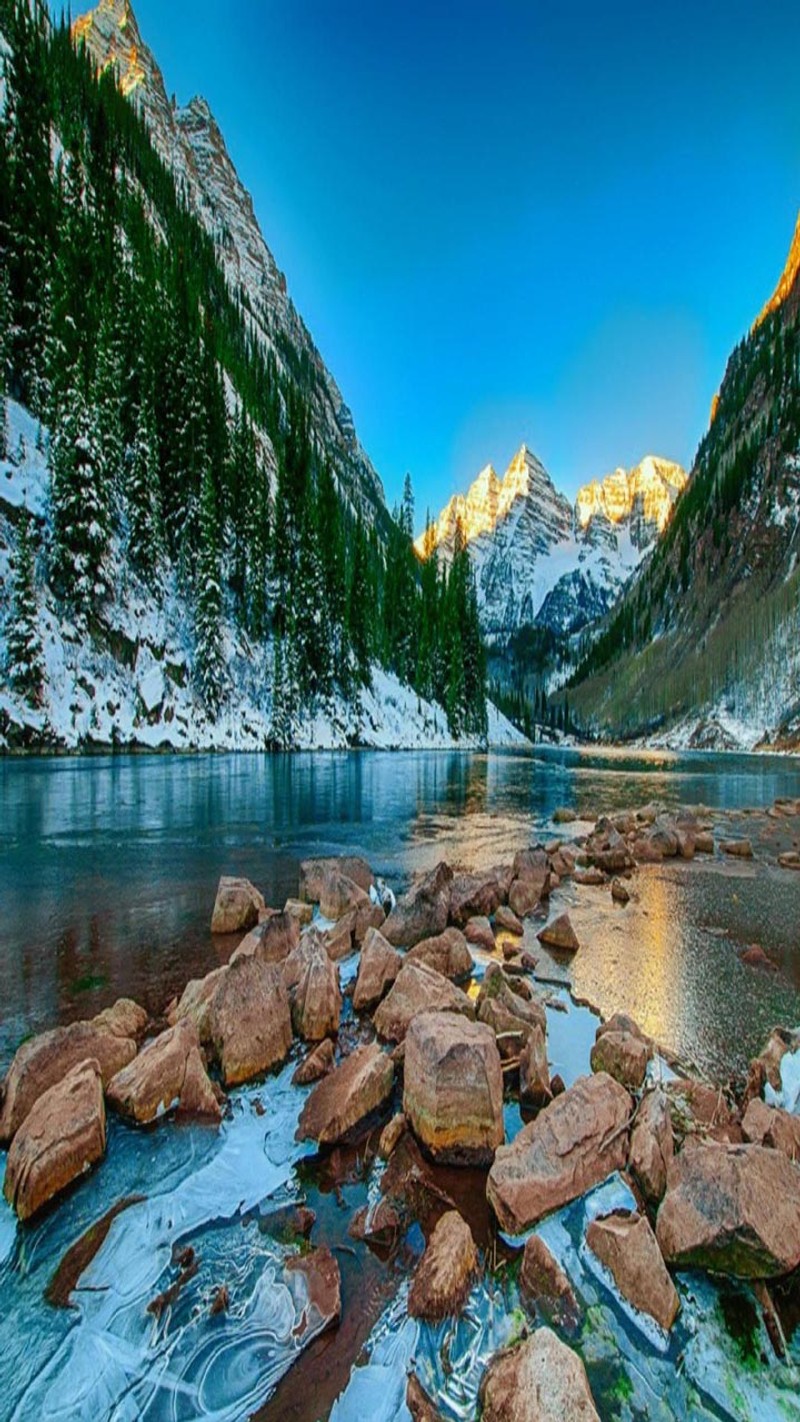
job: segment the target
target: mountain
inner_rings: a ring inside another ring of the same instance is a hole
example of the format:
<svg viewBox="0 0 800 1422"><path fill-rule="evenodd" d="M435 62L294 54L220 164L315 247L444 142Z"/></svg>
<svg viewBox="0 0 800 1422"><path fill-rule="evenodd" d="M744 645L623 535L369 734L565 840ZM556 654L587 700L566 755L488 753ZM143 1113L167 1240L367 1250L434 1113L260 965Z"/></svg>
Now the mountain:
<svg viewBox="0 0 800 1422"><path fill-rule="evenodd" d="M350 411L288 294L287 282L264 239L250 195L239 178L221 132L205 99L196 97L184 108L169 100L161 70L141 34L129 0L101 0L98 5L73 23L73 39L87 48L99 70L113 69L123 92L142 113L155 148L184 191L189 205L212 238L229 286L244 304L249 324L263 351L272 353L280 370L303 378L309 386L313 433L335 464L338 481L354 509L384 527L387 516L382 482L358 441Z"/></svg>
<svg viewBox="0 0 800 1422"><path fill-rule="evenodd" d="M730 356L708 430L699 446L689 484L660 543L629 589L575 676L570 702L584 724L602 736L655 738L668 744L752 748L760 744L796 747L800 739L800 241L799 220L780 282L751 329Z"/></svg>
<svg viewBox="0 0 800 1422"><path fill-rule="evenodd" d="M686 484L686 474L678 465L649 455L632 470L621 469L580 489L574 506L558 491L540 460L523 444L501 481L489 463L464 495L453 497L437 520L415 544L421 558L435 548L445 565L451 559L459 523L467 543L477 582L480 616L485 635L499 645L525 625L547 628L562 637L572 635L607 613L637 567L668 524L675 500Z"/></svg>

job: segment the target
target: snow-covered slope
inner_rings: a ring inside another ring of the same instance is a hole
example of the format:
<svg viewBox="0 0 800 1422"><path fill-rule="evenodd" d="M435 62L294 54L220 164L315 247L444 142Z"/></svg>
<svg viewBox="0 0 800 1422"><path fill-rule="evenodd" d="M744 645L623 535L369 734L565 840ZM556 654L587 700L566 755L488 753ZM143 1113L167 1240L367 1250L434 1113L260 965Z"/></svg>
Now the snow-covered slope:
<svg viewBox="0 0 800 1422"><path fill-rule="evenodd" d="M168 99L163 77L153 54L144 42L129 0L104 0L74 23L74 39L85 44L100 69L113 64L117 71L121 89L141 108L155 147L186 193L190 205L213 239L231 290L241 297L257 340L275 356L279 366L314 372L311 399L314 436L333 463L340 487L354 507L372 521L386 518L385 497L381 481L357 439L352 416L289 295L286 282L262 234L251 199L232 162L223 137L206 101L196 97L184 108L174 106Z"/></svg>
<svg viewBox="0 0 800 1422"><path fill-rule="evenodd" d="M225 629L226 698L217 720L208 719L194 684L194 646L191 617L173 576L146 586L132 574L121 547L112 549L113 591L90 641L66 619L45 582L40 552L37 582L37 614L46 672L43 706L35 711L10 690L6 669L6 644L12 613L12 580L20 523L26 509L33 515L40 548L50 520L50 476L45 450L47 435L19 404L8 402L8 459L0 462L0 749L29 746L87 747L92 745L259 750L269 744L272 728L271 647L250 642L228 618ZM380 748L470 748L473 740L453 741L443 708L419 699L414 691L375 666L371 684L354 705L335 695L316 715L297 717L293 741L298 748L321 749L358 745ZM524 738L490 705L489 742L499 746L526 745Z"/></svg>
<svg viewBox="0 0 800 1422"><path fill-rule="evenodd" d="M482 470L466 495L452 498L429 534L416 542L421 557L436 546L445 562L450 559L459 522L469 548L477 580L482 623L488 637L501 642L524 624L538 624L569 635L605 614L666 525L687 476L679 465L649 455L631 471L621 469L580 489L574 509L558 491L540 461L524 444L512 461L502 482L491 465Z"/></svg>

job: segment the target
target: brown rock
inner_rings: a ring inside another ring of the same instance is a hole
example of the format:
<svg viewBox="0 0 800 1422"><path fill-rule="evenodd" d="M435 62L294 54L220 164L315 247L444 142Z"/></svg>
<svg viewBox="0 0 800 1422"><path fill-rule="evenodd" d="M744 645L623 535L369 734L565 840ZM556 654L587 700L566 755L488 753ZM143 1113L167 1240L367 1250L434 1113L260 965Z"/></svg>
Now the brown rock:
<svg viewBox="0 0 800 1422"><path fill-rule="evenodd" d="M130 999L118 999L111 1007L104 1010L91 1019L93 1025L118 1037L139 1042L143 1037L148 1024L148 1014L143 1008Z"/></svg>
<svg viewBox="0 0 800 1422"><path fill-rule="evenodd" d="M253 929L240 943L230 960L231 964L244 957L253 957L263 963L281 963L296 949L300 942L300 922L294 915L285 912L272 914Z"/></svg>
<svg viewBox="0 0 800 1422"><path fill-rule="evenodd" d="M423 940L408 952L405 961L422 964L452 981L462 980L471 976L473 969L473 961L464 932L455 927L449 927L441 934Z"/></svg>
<svg viewBox="0 0 800 1422"><path fill-rule="evenodd" d="M603 872L614 875L632 867L633 863L631 852L621 834L608 820L600 819L592 836L587 840L585 848L590 863Z"/></svg>
<svg viewBox="0 0 800 1422"><path fill-rule="evenodd" d="M611 894L614 901L622 905L628 904L630 900L630 892L622 880L618 878L614 878L611 883Z"/></svg>
<svg viewBox="0 0 800 1422"><path fill-rule="evenodd" d="M661 848L649 838L645 836L638 836L631 845L631 854L637 864L660 863L663 859Z"/></svg>
<svg viewBox="0 0 800 1422"><path fill-rule="evenodd" d="M769 1278L786 1274L800 1265L800 1168L779 1151L755 1145L726 1145L689 1141L673 1162L666 1194L657 1218L657 1239L666 1262L680 1268L704 1268L748 1278Z"/></svg>
<svg viewBox="0 0 800 1422"><path fill-rule="evenodd" d="M379 1140L378 1153L384 1160L388 1160L407 1128L407 1122L405 1116L402 1112L397 1112L383 1129Z"/></svg>
<svg viewBox="0 0 800 1422"><path fill-rule="evenodd" d="M650 1205L657 1205L663 1197L674 1152L673 1131L667 1096L658 1088L643 1097L632 1129L629 1163L647 1201Z"/></svg>
<svg viewBox="0 0 800 1422"><path fill-rule="evenodd" d="M475 1010L469 998L445 977L422 964L405 962L395 982L375 1013L374 1022L379 1035L389 1041L402 1042L413 1018L420 1012L431 1010L455 1012L474 1020Z"/></svg>
<svg viewBox="0 0 800 1422"><path fill-rule="evenodd" d="M740 953L740 960L744 965L756 968L761 971L773 973L778 971L777 965L771 960L760 945L754 943Z"/></svg>
<svg viewBox="0 0 800 1422"><path fill-rule="evenodd" d="M788 851L778 855L778 863L780 867L793 870L800 870L800 854L796 851Z"/></svg>
<svg viewBox="0 0 800 1422"><path fill-rule="evenodd" d="M380 1200L373 1205L366 1205L357 1211L348 1228L348 1234L353 1238L384 1249L390 1249L395 1246L403 1232L403 1225L398 1213L390 1201Z"/></svg>
<svg viewBox="0 0 800 1422"><path fill-rule="evenodd" d="M356 946L361 946L371 928L382 929L386 919L386 914L382 906L370 900L349 910L336 924L336 930L339 935L346 927L350 932L351 936Z"/></svg>
<svg viewBox="0 0 800 1422"><path fill-rule="evenodd" d="M566 824L573 823L578 817L576 811L569 807L557 807L553 813L552 820L554 824Z"/></svg>
<svg viewBox="0 0 800 1422"><path fill-rule="evenodd" d="M370 929L366 935L361 953L358 976L353 997L353 1006L356 1011L372 1011L382 999L397 977L403 962L401 956L388 942L378 929Z"/></svg>
<svg viewBox="0 0 800 1422"><path fill-rule="evenodd" d="M321 914L334 923L351 910L362 908L370 904L369 894L360 888L358 884L339 869L329 869L323 875L319 902Z"/></svg>
<svg viewBox="0 0 800 1422"><path fill-rule="evenodd" d="M292 1044L293 1036L288 994L280 966L261 962L258 958L243 958L232 964L216 993L210 1010L210 1032L221 1066L223 1078L227 1085L239 1084L273 1068L285 1059Z"/></svg>
<svg viewBox="0 0 800 1422"><path fill-rule="evenodd" d="M300 866L300 881L299 898L316 904L320 902L324 877L330 871L341 873L351 880L367 894L375 881L371 868L364 859L356 856L333 857L310 859L302 862Z"/></svg>
<svg viewBox="0 0 800 1422"><path fill-rule="evenodd" d="M518 1233L603 1181L609 1174L626 1166L628 1149L627 1126L633 1105L627 1092L608 1075L601 1073L591 1077L583 1077L550 1104L520 1132L512 1144L498 1148L488 1179L487 1196L503 1229Z"/></svg>
<svg viewBox="0 0 800 1422"><path fill-rule="evenodd" d="M593 1072L606 1072L626 1087L633 1090L639 1090L644 1082L651 1053L650 1048L639 1038L630 1033L607 1031L600 1035L591 1051L590 1063Z"/></svg>
<svg viewBox="0 0 800 1422"><path fill-rule="evenodd" d="M782 1109L770 1107L760 1100L754 1099L749 1102L742 1123L743 1134L746 1141L779 1150L791 1160L796 1162L800 1161L800 1116L788 1112Z"/></svg>
<svg viewBox="0 0 800 1422"><path fill-rule="evenodd" d="M174 1107L180 1107L188 1113L206 1115L216 1120L220 1119L220 1109L206 1072L200 1050L197 1030L192 1020L183 1019L145 1045L136 1058L113 1077L106 1089L108 1103L115 1111L138 1124L148 1124Z"/></svg>
<svg viewBox="0 0 800 1422"><path fill-rule="evenodd" d="M39 1098L65 1078L72 1068L90 1058L98 1062L104 1085L122 1068L134 1059L137 1049L136 1042L90 1022L77 1022L38 1035L23 1044L16 1053L3 1084L3 1106L0 1118L0 1144L8 1144Z"/></svg>
<svg viewBox="0 0 800 1422"><path fill-rule="evenodd" d="M580 1324L581 1308L568 1277L557 1262L542 1239L534 1234L526 1241L520 1273L520 1290L524 1301L530 1309L534 1306L539 1314L549 1323L570 1333L576 1332Z"/></svg>
<svg viewBox="0 0 800 1422"><path fill-rule="evenodd" d="M719 847L722 853L728 856L747 859L753 859L753 853L752 845L749 839L737 839L721 841Z"/></svg>
<svg viewBox="0 0 800 1422"><path fill-rule="evenodd" d="M627 1014L620 1012L615 1012L612 1017L601 1023L596 1030L596 1040L607 1033L622 1033L634 1036L647 1045L652 1048L652 1039L645 1034L634 1019Z"/></svg>
<svg viewBox="0 0 800 1422"><path fill-rule="evenodd" d="M478 1255L470 1229L456 1209L442 1215L435 1228L412 1280L408 1300L408 1316L434 1321L459 1314L464 1306L479 1268Z"/></svg>
<svg viewBox="0 0 800 1422"><path fill-rule="evenodd" d="M535 849L520 852L515 857L513 868L514 876L509 892L509 904L515 914L522 919L533 913L539 904L549 896L551 884L551 874L545 850Z"/></svg>
<svg viewBox="0 0 800 1422"><path fill-rule="evenodd" d="M722 1090L693 1078L681 1078L667 1082L666 1088L673 1128L679 1138L689 1134L726 1133L732 1124L731 1112Z"/></svg>
<svg viewBox="0 0 800 1422"><path fill-rule="evenodd" d="M217 989L228 971L226 964L209 973L204 978L192 980L186 986L175 1011L175 1022L188 1018L194 1023L201 1043L207 1044L211 1043L210 1018L210 1007Z"/></svg>
<svg viewBox="0 0 800 1422"><path fill-rule="evenodd" d="M332 1144L340 1140L387 1101L393 1089L394 1067L390 1056L380 1050L376 1043L357 1049L332 1072L317 1084L306 1101L298 1125L297 1140L313 1140L319 1145Z"/></svg>
<svg viewBox="0 0 800 1422"><path fill-rule="evenodd" d="M259 912L265 909L265 902L261 894L248 879L224 876L220 878L212 916L211 933L224 935L247 931L259 922Z"/></svg>
<svg viewBox="0 0 800 1422"><path fill-rule="evenodd" d="M695 854L704 854L713 855L715 851L714 834L706 831L696 831L694 837Z"/></svg>
<svg viewBox="0 0 800 1422"><path fill-rule="evenodd" d="M669 1332L680 1309L678 1294L666 1268L655 1236L647 1219L641 1215L616 1212L608 1216L592 1220L587 1231L587 1243L600 1261L611 1273L621 1293L635 1308L652 1316L662 1329Z"/></svg>
<svg viewBox="0 0 800 1422"><path fill-rule="evenodd" d="M294 1296L297 1283L304 1289L304 1313L301 1321L294 1333L318 1335L339 1322L341 1315L341 1281L338 1263L327 1246L290 1258L284 1266L284 1279Z"/></svg>
<svg viewBox="0 0 800 1422"><path fill-rule="evenodd" d="M387 919L383 929L384 935L393 946L409 948L426 939L443 933L448 923L450 908L450 895L453 873L448 864L440 863L434 871L427 875L405 895L399 900Z"/></svg>
<svg viewBox="0 0 800 1422"><path fill-rule="evenodd" d="M745 1101L761 1095L767 1083L776 1091L780 1091L782 1086L781 1067L783 1056L789 1051L796 1051L800 1046L800 1032L795 1032L782 1028L775 1028L758 1057L751 1060L745 1097Z"/></svg>
<svg viewBox="0 0 800 1422"><path fill-rule="evenodd" d="M450 900L450 915L452 923L463 928L474 916L491 917L505 901L510 885L507 870L494 869L482 874L457 874L452 881Z"/></svg>
<svg viewBox="0 0 800 1422"><path fill-rule="evenodd" d="M468 943L480 948L489 953L494 952L496 946L494 932L488 918L484 917L476 917L469 920L464 931L464 935Z"/></svg>
<svg viewBox="0 0 800 1422"><path fill-rule="evenodd" d="M573 953L577 951L580 945L567 913L563 913L537 933L538 940L547 947L566 953Z"/></svg>
<svg viewBox="0 0 800 1422"><path fill-rule="evenodd" d="M504 1139L502 1066L492 1030L453 1013L427 1012L415 1016L408 1029L404 1073L403 1113L416 1136L437 1161L458 1164L486 1164Z"/></svg>
<svg viewBox="0 0 800 1422"><path fill-rule="evenodd" d="M331 960L319 938L308 935L297 952L304 956L297 983L290 995L292 1020L296 1033L307 1042L318 1042L338 1032L342 1004L337 967Z"/></svg>
<svg viewBox="0 0 800 1422"><path fill-rule="evenodd" d="M101 1158L105 1152L106 1132L102 1079L97 1060L86 1060L67 1071L64 1077L38 1097L14 1136L7 1158L4 1187L5 1198L21 1220L29 1219Z"/></svg>
<svg viewBox="0 0 800 1422"><path fill-rule="evenodd" d="M584 886L599 886L604 885L607 881L607 876L600 868L593 867L582 869L577 867L573 873L574 883Z"/></svg>
<svg viewBox="0 0 800 1422"><path fill-rule="evenodd" d="M229 1291L226 1285L217 1287L209 1309L209 1314L213 1317L217 1316L228 1311L230 1303Z"/></svg>
<svg viewBox="0 0 800 1422"><path fill-rule="evenodd" d="M443 1422L442 1414L437 1410L432 1400L413 1372L408 1378L406 1393L406 1406L411 1416L413 1422Z"/></svg>
<svg viewBox="0 0 800 1422"><path fill-rule="evenodd" d="M524 932L524 925L510 906L502 905L496 911L494 917L495 928L500 931L504 931L520 938Z"/></svg>
<svg viewBox="0 0 800 1422"><path fill-rule="evenodd" d="M550 1082L546 1034L537 1022L532 1028L520 1054L519 1070L520 1074L520 1100L537 1108L547 1105L552 1098Z"/></svg>
<svg viewBox="0 0 800 1422"><path fill-rule="evenodd" d="M307 1085L315 1083L332 1071L335 1063L335 1056L333 1042L327 1037L299 1064L292 1077L293 1083L299 1085Z"/></svg>
<svg viewBox="0 0 800 1422"><path fill-rule="evenodd" d="M311 903L299 899L289 898L285 903L283 912L289 916L297 919L301 929L310 925L313 919L313 907Z"/></svg>
<svg viewBox="0 0 800 1422"><path fill-rule="evenodd" d="M540 1328L523 1342L497 1355L490 1364L481 1385L482 1422L599 1422L583 1364L579 1356L565 1344L548 1328Z"/></svg>

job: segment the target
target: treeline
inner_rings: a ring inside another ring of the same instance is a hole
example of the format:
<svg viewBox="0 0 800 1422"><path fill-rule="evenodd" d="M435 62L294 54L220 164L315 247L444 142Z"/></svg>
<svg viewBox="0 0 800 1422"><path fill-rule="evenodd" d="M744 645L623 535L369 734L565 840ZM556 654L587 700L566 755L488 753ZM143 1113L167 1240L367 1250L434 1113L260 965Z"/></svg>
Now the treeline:
<svg viewBox="0 0 800 1422"><path fill-rule="evenodd" d="M490 685L491 699L501 712L533 743L557 732L577 735L582 734L571 711L568 693L562 691L549 697L543 687L536 687L531 697L523 688L504 685L498 681L492 681Z"/></svg>
<svg viewBox="0 0 800 1422"><path fill-rule="evenodd" d="M368 511L343 499L337 453L321 445L313 424L316 373L312 363L280 342L278 359L253 336L247 293L229 289L213 245L151 144L143 119L121 93L110 70L98 76L86 51L74 49L67 24L52 28L42 0L0 0L0 27L10 48L5 60L6 102L0 126L0 367L3 391L23 402L49 432L53 519L46 556L50 584L77 625L94 634L114 589L114 557L121 546L134 570L151 586L173 571L193 611L196 677L209 716L217 716L226 698L225 623L231 617L255 648L270 645L274 741L291 745L296 717L338 689L353 698L368 684L375 659L445 706L453 734L486 728L485 668L465 557L446 577L432 563L421 569L411 547L413 508L410 487L394 519L378 530Z"/></svg>

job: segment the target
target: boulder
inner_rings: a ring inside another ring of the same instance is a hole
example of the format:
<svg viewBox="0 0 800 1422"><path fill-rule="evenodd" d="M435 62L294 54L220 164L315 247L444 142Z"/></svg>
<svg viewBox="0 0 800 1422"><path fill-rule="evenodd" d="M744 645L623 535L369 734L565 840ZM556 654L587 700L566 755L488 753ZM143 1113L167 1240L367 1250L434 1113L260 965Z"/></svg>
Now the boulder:
<svg viewBox="0 0 800 1422"><path fill-rule="evenodd" d="M524 1302L529 1309L535 1308L538 1314L547 1322L570 1333L576 1332L580 1324L581 1308L569 1279L542 1239L534 1234L526 1241L519 1278L520 1290Z"/></svg>
<svg viewBox="0 0 800 1422"><path fill-rule="evenodd" d="M771 1278L788 1273L800 1265L800 1169L781 1152L754 1144L734 1145L689 1141L673 1162L668 1179L668 1188L657 1217L657 1239L666 1262L678 1268L703 1268L747 1278Z"/></svg>
<svg viewBox="0 0 800 1422"><path fill-rule="evenodd" d="M423 940L410 950L406 956L406 962L421 963L452 981L462 980L471 976L473 969L473 959L464 933L456 927L449 927L439 935Z"/></svg>
<svg viewBox="0 0 800 1422"><path fill-rule="evenodd" d="M77 1022L38 1035L23 1044L16 1053L3 1083L3 1104L0 1119L0 1144L8 1144L39 1098L52 1087L62 1081L72 1068L89 1059L97 1061L104 1085L136 1056L137 1046L135 1041L90 1022Z"/></svg>
<svg viewBox="0 0 800 1422"><path fill-rule="evenodd" d="M345 929L349 931L352 939L356 946L360 946L371 928L382 929L386 919L386 913L381 905L368 900L359 906L351 908L336 922L335 931L338 937Z"/></svg>
<svg viewBox="0 0 800 1422"><path fill-rule="evenodd" d="M539 904L549 896L551 883L551 875L546 852L540 849L522 851L515 856L513 867L513 878L509 891L509 904L514 913L522 919L533 913Z"/></svg>
<svg viewBox="0 0 800 1422"><path fill-rule="evenodd" d="M505 903L510 886L509 871L498 867L482 874L457 874L452 881L450 900L450 917L453 924L462 928L475 916L490 917Z"/></svg>
<svg viewBox="0 0 800 1422"><path fill-rule="evenodd" d="M211 1042L210 1019L210 1009L215 993L228 971L227 964L213 970L202 979L190 980L185 989L178 1003L174 1016L176 1022L188 1018L194 1023L201 1043L207 1044Z"/></svg>
<svg viewBox="0 0 800 1422"><path fill-rule="evenodd" d="M297 917L285 912L272 914L246 935L230 959L231 964L242 957L253 957L264 963L278 963L284 961L299 945L301 933L300 923Z"/></svg>
<svg viewBox="0 0 800 1422"><path fill-rule="evenodd" d="M420 963L405 962L388 994L380 1004L373 1018L378 1035L387 1040L399 1042L404 1039L410 1023L418 1013L427 1011L454 1012L471 1019L475 1017L475 1009L469 998L444 976Z"/></svg>
<svg viewBox="0 0 800 1422"><path fill-rule="evenodd" d="M734 1124L731 1112L722 1090L698 1079L688 1078L676 1078L665 1083L674 1133L679 1139L697 1134L714 1135L727 1139Z"/></svg>
<svg viewBox="0 0 800 1422"><path fill-rule="evenodd" d="M633 1090L639 1090L644 1082L652 1050L638 1037L628 1032L605 1031L599 1036L591 1050L590 1063L593 1072L606 1072L626 1087Z"/></svg>
<svg viewBox="0 0 800 1422"><path fill-rule="evenodd" d="M488 1164L504 1138L502 1065L492 1030L453 1013L432 1012L419 1013L411 1022L406 1039L403 1109L408 1124L435 1160L455 1164Z"/></svg>
<svg viewBox="0 0 800 1422"><path fill-rule="evenodd" d="M464 933L467 943L482 949L488 953L494 952L496 947L494 931L487 917L474 917L467 922Z"/></svg>
<svg viewBox="0 0 800 1422"><path fill-rule="evenodd" d="M502 1056L508 1059L518 1056L533 1030L537 1027L546 1037L546 1016L543 1006L535 999L522 996L498 964L489 964L477 1000L477 1019L491 1027L498 1041Z"/></svg>
<svg viewBox="0 0 800 1422"><path fill-rule="evenodd" d="M370 928L365 938L361 953L357 980L353 996L353 1008L359 1012L369 1012L375 1008L395 981L402 966L403 958L388 942L378 929Z"/></svg>
<svg viewBox="0 0 800 1422"><path fill-rule="evenodd" d="M547 1327L537 1330L526 1340L497 1355L489 1365L481 1384L480 1393L482 1422L599 1422L582 1359Z"/></svg>
<svg viewBox="0 0 800 1422"><path fill-rule="evenodd" d="M553 823L558 825L574 823L578 817L576 811L570 807L562 807L555 808L552 817Z"/></svg>
<svg viewBox="0 0 800 1422"><path fill-rule="evenodd" d="M296 1034L308 1042L318 1042L338 1032L341 1014L342 1000L339 985L338 969L329 957L322 942L316 936L308 935L297 952L302 958L297 982L290 994L292 1022Z"/></svg>
<svg viewBox="0 0 800 1422"><path fill-rule="evenodd" d="M787 851L778 855L778 865L783 868L793 870L800 870L800 852L794 851Z"/></svg>
<svg viewBox="0 0 800 1422"><path fill-rule="evenodd" d="M599 868L592 866L587 868L576 868L573 875L575 883L582 886L601 886L607 883L607 875Z"/></svg>
<svg viewBox="0 0 800 1422"><path fill-rule="evenodd" d="M632 1130L629 1163L647 1202L654 1206L661 1202L666 1189L668 1174L673 1160L674 1148L673 1131L668 1099L660 1087L643 1096Z"/></svg>
<svg viewBox="0 0 800 1422"><path fill-rule="evenodd" d="M92 1025L115 1036L140 1042L145 1034L149 1019L147 1012L132 999L118 999L111 1007L105 1009L91 1019Z"/></svg>
<svg viewBox="0 0 800 1422"><path fill-rule="evenodd" d="M526 1104L538 1108L545 1106L552 1098L547 1050L546 1033L537 1022L534 1024L520 1053L519 1071L520 1077L520 1100Z"/></svg>
<svg viewBox="0 0 800 1422"><path fill-rule="evenodd" d="M289 916L297 919L301 929L310 925L313 919L313 907L311 903L298 899L291 898L286 901L283 912Z"/></svg>
<svg viewBox="0 0 800 1422"><path fill-rule="evenodd" d="M596 1031L596 1040L608 1033L621 1033L633 1036L652 1048L652 1039L645 1034L634 1019L624 1012L615 1012L611 1017L600 1023Z"/></svg>
<svg viewBox="0 0 800 1422"><path fill-rule="evenodd" d="M442 1414L437 1409L433 1401L414 1373L409 1373L406 1391L406 1406L413 1422L443 1422Z"/></svg>
<svg viewBox="0 0 800 1422"><path fill-rule="evenodd" d="M285 1059L293 1041L292 1026L288 994L280 967L253 958L243 958L232 964L214 996L210 1011L210 1033L226 1085L239 1084L273 1068Z"/></svg>
<svg viewBox="0 0 800 1422"><path fill-rule="evenodd" d="M298 1284L303 1291L301 1296L304 1307L303 1319L294 1329L295 1336L306 1334L317 1336L339 1322L341 1315L341 1281L338 1263L327 1247L322 1247L305 1254L301 1253L287 1260L283 1273L284 1281L297 1301Z"/></svg>
<svg viewBox="0 0 800 1422"><path fill-rule="evenodd" d="M319 1145L328 1145L339 1141L385 1104L392 1092L394 1080L394 1066L390 1057L374 1043L357 1049L336 1068L316 1085L306 1101L298 1124L297 1139L314 1141Z"/></svg>
<svg viewBox="0 0 800 1422"><path fill-rule="evenodd" d="M713 855L715 851L715 843L713 833L705 830L697 830L694 835L694 842L695 854Z"/></svg>
<svg viewBox="0 0 800 1422"><path fill-rule="evenodd" d="M456 1209L443 1214L433 1231L424 1254L413 1276L408 1297L408 1312L410 1317L434 1321L459 1314L464 1306L479 1268L478 1255L470 1228Z"/></svg>
<svg viewBox="0 0 800 1422"><path fill-rule="evenodd" d="M531 1123L523 1128L511 1145L499 1147L487 1181L487 1196L503 1229L516 1234L595 1186L613 1172L626 1167L628 1146L627 1128L632 1108L631 1099L623 1087L604 1072L593 1076L579 1078L572 1087L554 1099Z"/></svg>
<svg viewBox="0 0 800 1422"><path fill-rule="evenodd" d="M423 940L443 933L448 924L450 908L450 895L453 873L449 866L442 862L398 901L387 919L383 928L384 935L392 946L410 948Z"/></svg>
<svg viewBox="0 0 800 1422"><path fill-rule="evenodd" d="M587 1243L600 1262L610 1271L621 1294L636 1309L652 1316L662 1329L669 1333L680 1309L678 1294L664 1263L656 1238L646 1217L636 1213L616 1212L608 1216L591 1220L587 1232Z"/></svg>
<svg viewBox="0 0 800 1422"><path fill-rule="evenodd" d="M524 934L524 924L509 905L501 905L496 911L494 917L495 929L520 937Z"/></svg>
<svg viewBox="0 0 800 1422"><path fill-rule="evenodd" d="M333 922L337 921L350 911L372 905L369 895L353 880L340 870L332 868L323 874L319 901L320 911L323 916Z"/></svg>
<svg viewBox="0 0 800 1422"><path fill-rule="evenodd" d="M211 933L223 935L245 932L258 923L260 913L266 908L263 896L247 878L222 876L219 881L211 922Z"/></svg>
<svg viewBox="0 0 800 1422"><path fill-rule="evenodd" d="M41 1094L32 1106L16 1133L10 1147L6 1164L4 1187L5 1198L23 1222L30 1218L99 1160L105 1152L106 1128L102 1076L98 1061L90 1059L71 1067L61 1079Z"/></svg>
<svg viewBox="0 0 800 1422"><path fill-rule="evenodd" d="M299 1085L308 1085L316 1082L333 1070L335 1063L335 1055L333 1042L327 1037L299 1064L294 1073L292 1079L293 1083Z"/></svg>
<svg viewBox="0 0 800 1422"><path fill-rule="evenodd" d="M633 857L623 836L608 820L600 819L595 830L586 842L585 849L589 863L607 874L615 875L633 867Z"/></svg>
<svg viewBox="0 0 800 1422"><path fill-rule="evenodd" d="M299 896L301 900L316 903L320 902L324 877L329 872L333 871L344 875L368 894L375 880L372 871L366 860L357 856L341 856L339 857L316 858L303 861L300 866Z"/></svg>
<svg viewBox="0 0 800 1422"><path fill-rule="evenodd" d="M612 899L617 903L621 905L628 905L631 895L623 880L616 877L611 881L611 891Z"/></svg>
<svg viewBox="0 0 800 1422"><path fill-rule="evenodd" d="M762 1095L768 1084L776 1093L782 1090L781 1064L787 1052L794 1052L800 1049L800 1033L782 1028L775 1028L758 1057L751 1059L745 1096L746 1101Z"/></svg>
<svg viewBox="0 0 800 1422"><path fill-rule="evenodd" d="M378 1146L378 1153L382 1159L387 1160L393 1152L407 1128L406 1116L401 1112L397 1112L387 1124L381 1133Z"/></svg>
<svg viewBox="0 0 800 1422"><path fill-rule="evenodd" d="M573 953L577 951L580 945L567 913L563 913L538 932L537 937L544 946L566 953Z"/></svg>
<svg viewBox="0 0 800 1422"><path fill-rule="evenodd" d="M357 1211L348 1228L348 1233L352 1238L362 1241L381 1250L392 1250L402 1236L403 1232L403 1224L397 1211L391 1203L385 1200L379 1200L369 1205L364 1205Z"/></svg>
<svg viewBox="0 0 800 1422"><path fill-rule="evenodd" d="M722 853L728 856L746 859L753 859L753 849L750 840L745 838L720 841L719 847Z"/></svg>
<svg viewBox="0 0 800 1422"><path fill-rule="evenodd" d="M781 1151L795 1162L800 1162L800 1116L778 1108L771 1108L759 1099L749 1101L742 1123L742 1129L745 1140Z"/></svg>
<svg viewBox="0 0 800 1422"><path fill-rule="evenodd" d="M201 1055L197 1028L189 1018L180 1021L145 1045L135 1059L114 1076L106 1088L108 1106L136 1124L149 1124L175 1106L188 1113L204 1115L219 1121L221 1112Z"/></svg>

